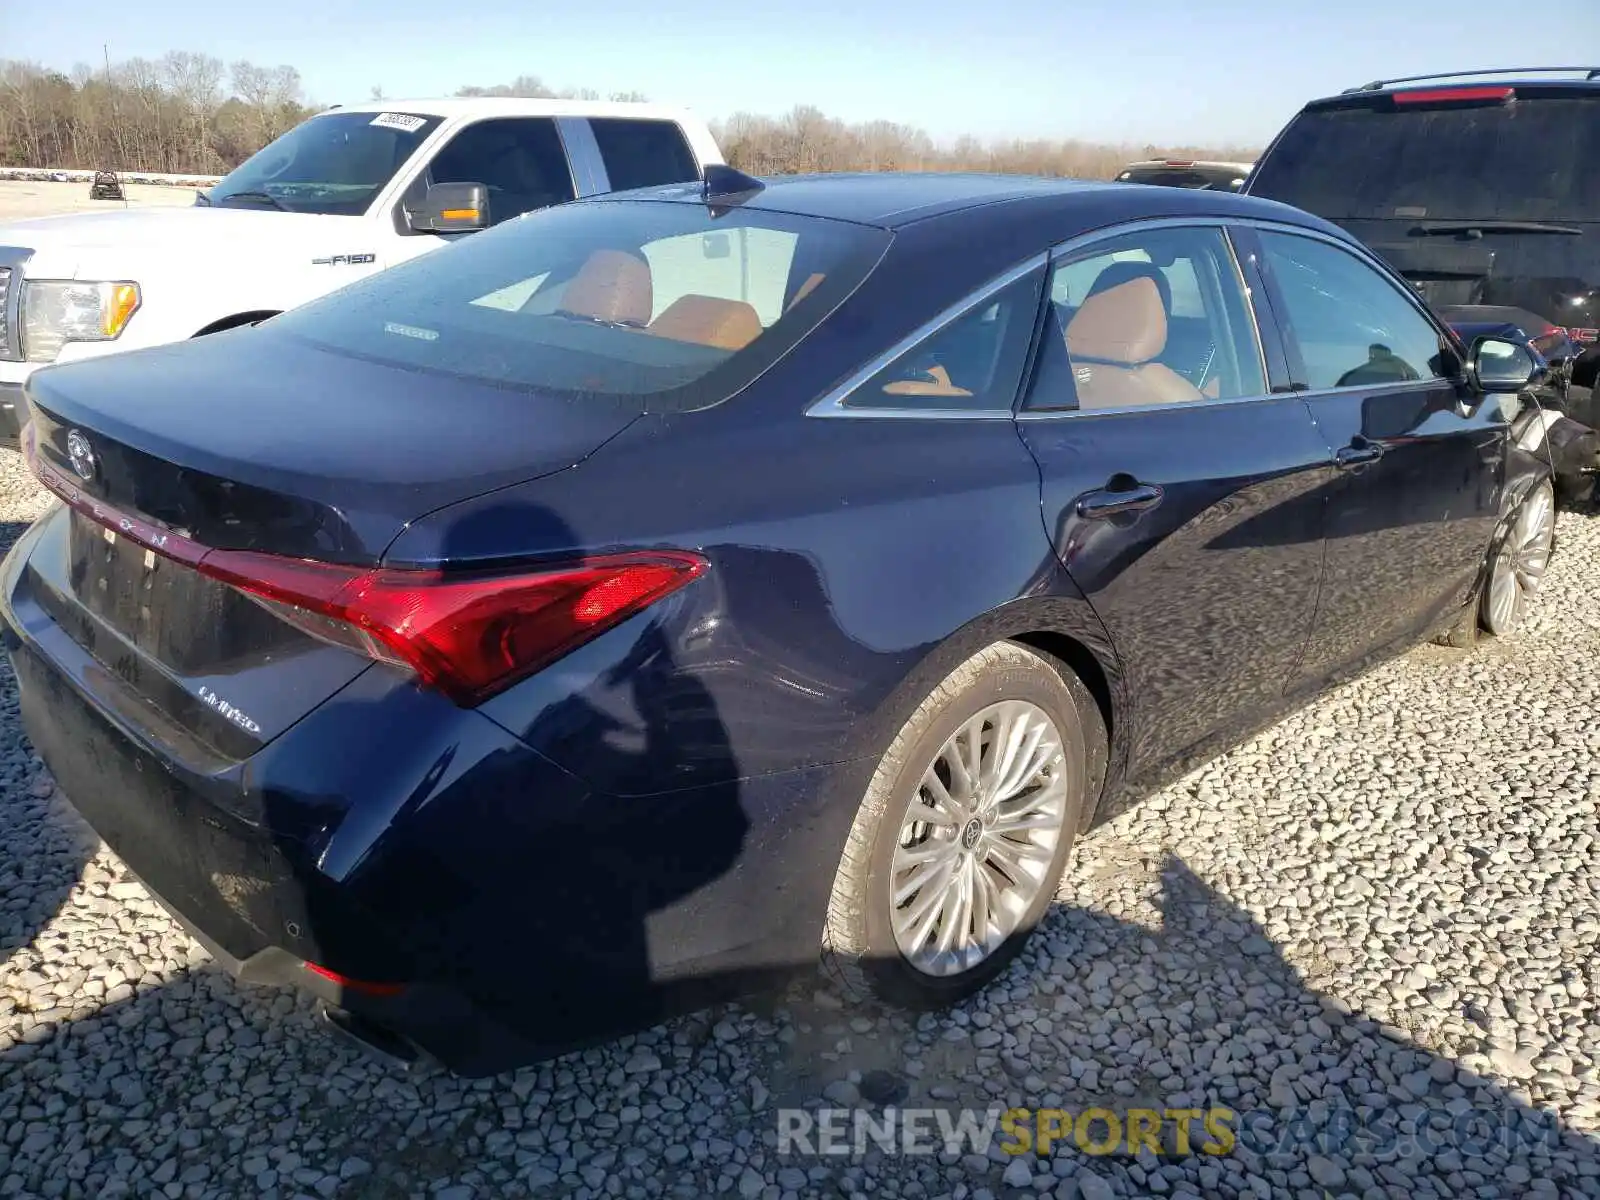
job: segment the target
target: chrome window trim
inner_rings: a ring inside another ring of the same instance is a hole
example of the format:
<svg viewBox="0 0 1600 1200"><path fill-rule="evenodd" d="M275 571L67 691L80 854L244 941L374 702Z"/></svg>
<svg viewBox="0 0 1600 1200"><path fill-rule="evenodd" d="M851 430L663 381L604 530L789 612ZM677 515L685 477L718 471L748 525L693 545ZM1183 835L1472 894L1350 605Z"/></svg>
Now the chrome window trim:
<svg viewBox="0 0 1600 1200"><path fill-rule="evenodd" d="M1198 410L1222 406L1256 404L1272 401L1301 402L1328 396L1346 395L1352 391L1359 391L1366 395L1384 395L1418 390L1419 382L1403 382L1374 387L1289 391L1229 398L1203 398L1199 400L1157 403L1132 406L1089 409L1068 409L1023 411L1016 414L1017 421L1031 421L1067 418L1119 417L1124 415ZM1453 381L1443 378L1420 382L1424 386L1431 384L1438 386L1429 390L1456 389Z"/></svg>
<svg viewBox="0 0 1600 1200"><path fill-rule="evenodd" d="M1203 398L1199 400L1180 401L1088 409L1052 409L1018 411L1015 419L1019 421L1036 421L1075 418L1118 417L1123 415L1201 410L1223 406L1253 404L1269 401L1300 400L1300 393L1284 392L1228 398Z"/></svg>
<svg viewBox="0 0 1600 1200"><path fill-rule="evenodd" d="M1271 368L1265 352L1265 343L1249 281L1244 272L1242 263L1232 230L1224 225L1221 230L1221 236L1227 248L1229 257L1249 321L1249 326L1253 339L1263 384L1268 390L1267 394L1271 394Z"/></svg>
<svg viewBox="0 0 1600 1200"><path fill-rule="evenodd" d="M806 416L856 418L994 420L1012 420L1013 406L939 409L911 407L851 407L846 403L851 394L900 357L1028 274L1045 266L1049 260L1049 252L1041 252L995 277L941 312L864 365L806 409Z"/></svg>

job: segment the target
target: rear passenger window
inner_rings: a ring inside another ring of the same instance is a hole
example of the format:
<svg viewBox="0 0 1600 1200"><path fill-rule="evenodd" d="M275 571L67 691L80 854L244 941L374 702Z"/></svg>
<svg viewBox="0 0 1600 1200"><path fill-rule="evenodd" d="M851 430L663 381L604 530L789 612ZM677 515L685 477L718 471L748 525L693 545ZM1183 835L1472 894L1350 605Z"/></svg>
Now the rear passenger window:
<svg viewBox="0 0 1600 1200"><path fill-rule="evenodd" d="M701 177L698 164L680 128L671 121L610 118L591 118L589 122L613 191L695 180Z"/></svg>
<svg viewBox="0 0 1600 1200"><path fill-rule="evenodd" d="M1238 270L1223 232L1216 227L1146 229L1103 242L1054 266L1050 284L1050 306L1038 370L1027 406L1031 409L1107 409L1201 400L1252 397L1267 392L1260 350Z"/></svg>
<svg viewBox="0 0 1600 1200"><path fill-rule="evenodd" d="M427 176L432 183L479 182L488 188L491 224L497 224L523 213L572 200L575 194L568 160L554 121L549 118L504 118L479 121L460 131L434 158Z"/></svg>
<svg viewBox="0 0 1600 1200"><path fill-rule="evenodd" d="M1260 235L1265 258L1281 291L1294 338L1302 357L1304 379L1295 381L1315 390L1379 385L1446 378L1451 371L1440 334L1405 295L1380 272L1351 253L1324 242L1295 235L1265 232Z"/></svg>
<svg viewBox="0 0 1600 1200"><path fill-rule="evenodd" d="M1009 414L1015 401L1037 316L1043 273L1042 268L976 302L852 391L844 405L851 409L1002 410Z"/></svg>

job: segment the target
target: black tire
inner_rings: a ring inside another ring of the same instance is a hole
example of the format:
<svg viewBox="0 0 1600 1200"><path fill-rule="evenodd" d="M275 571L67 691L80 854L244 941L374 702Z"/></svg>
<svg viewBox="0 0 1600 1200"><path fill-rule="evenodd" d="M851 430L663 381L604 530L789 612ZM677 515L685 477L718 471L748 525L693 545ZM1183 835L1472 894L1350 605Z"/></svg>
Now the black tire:
<svg viewBox="0 0 1600 1200"><path fill-rule="evenodd" d="M1087 804L1093 802L1104 774L1107 750L1105 726L1098 706L1080 678L1054 660L1015 642L996 642L957 667L916 709L884 754L864 796L837 870L823 937L823 968L849 999L873 999L912 1009L943 1008L983 988L1015 957L1052 902ZM960 727L987 706L1006 700L1025 700L1039 706L1055 724L1066 759L1067 804L1061 836L1043 885L1013 934L977 966L957 975L937 977L919 971L900 953L890 921L889 886L891 861L905 816L929 762Z"/></svg>

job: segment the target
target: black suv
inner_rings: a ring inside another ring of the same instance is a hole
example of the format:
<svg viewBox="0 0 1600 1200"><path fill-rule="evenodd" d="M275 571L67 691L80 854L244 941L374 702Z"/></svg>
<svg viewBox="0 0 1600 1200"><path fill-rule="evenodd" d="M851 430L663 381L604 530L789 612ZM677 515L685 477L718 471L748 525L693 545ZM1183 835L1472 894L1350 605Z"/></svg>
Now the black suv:
<svg viewBox="0 0 1600 1200"><path fill-rule="evenodd" d="M1444 318L1463 332L1515 331L1550 364L1550 384L1566 414L1592 428L1600 427L1600 125L1600 68L1532 68L1376 81L1306 105L1263 153L1242 191L1296 206L1338 223L1391 262Z"/></svg>

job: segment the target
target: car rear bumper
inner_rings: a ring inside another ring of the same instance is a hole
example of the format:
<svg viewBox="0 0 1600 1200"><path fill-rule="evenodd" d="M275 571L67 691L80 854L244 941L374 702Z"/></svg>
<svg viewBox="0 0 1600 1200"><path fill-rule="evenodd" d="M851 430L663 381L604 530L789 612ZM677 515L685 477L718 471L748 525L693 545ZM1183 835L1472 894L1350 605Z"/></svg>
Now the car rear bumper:
<svg viewBox="0 0 1600 1200"><path fill-rule="evenodd" d="M837 785L856 794L869 764L829 767L634 798L600 796L477 712L460 710L435 694L367 672L299 724L242 762L223 760L150 715L149 706L56 624L31 595L26 561L42 534L37 525L21 537L0 567L0 634L15 666L23 725L69 801L148 889L224 968L245 982L292 985L467 1076L483 1076L560 1053L815 964L821 913L842 837L818 812L824 790Z"/></svg>
<svg viewBox="0 0 1600 1200"><path fill-rule="evenodd" d="M508 1028L459 989L419 977L438 970L400 947L396 931L366 911L355 889L322 876L306 847L207 802L201 786L88 697L25 636L10 605L0 601L4 640L17 677L24 728L74 808L123 860L150 893L223 968L244 983L293 986L320 999L338 1015L351 1014L466 1076L483 1076L558 1052L571 1044L555 1026L542 1041ZM337 962L347 983L312 969L311 963Z"/></svg>

